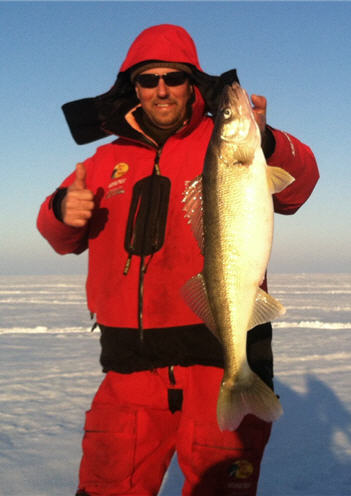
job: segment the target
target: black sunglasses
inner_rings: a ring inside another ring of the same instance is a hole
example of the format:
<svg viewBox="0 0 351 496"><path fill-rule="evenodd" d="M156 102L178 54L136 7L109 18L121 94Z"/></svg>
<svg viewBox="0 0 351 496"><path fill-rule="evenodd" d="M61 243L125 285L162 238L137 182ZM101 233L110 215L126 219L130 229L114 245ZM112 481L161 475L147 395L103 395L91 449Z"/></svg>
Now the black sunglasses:
<svg viewBox="0 0 351 496"><path fill-rule="evenodd" d="M175 71L177 72L172 72L161 75L155 74L140 74L134 79L141 87L146 88L154 88L158 85L160 78L164 81L166 85L172 87L181 85L185 83L189 76L185 71Z"/></svg>

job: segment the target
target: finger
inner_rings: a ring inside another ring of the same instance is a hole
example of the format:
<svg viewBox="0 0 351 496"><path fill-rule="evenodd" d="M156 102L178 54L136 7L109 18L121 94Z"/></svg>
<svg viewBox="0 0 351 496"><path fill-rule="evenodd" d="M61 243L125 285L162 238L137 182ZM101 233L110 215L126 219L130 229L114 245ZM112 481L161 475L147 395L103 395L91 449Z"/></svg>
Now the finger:
<svg viewBox="0 0 351 496"><path fill-rule="evenodd" d="M66 209L67 213L72 214L75 212L79 213L80 212L86 211L90 213L92 212L94 208L94 204L93 202L85 201L71 201L66 204Z"/></svg>
<svg viewBox="0 0 351 496"><path fill-rule="evenodd" d="M76 218L72 219L68 218L66 219L65 220L65 224L70 226L73 227L85 227L88 221L88 219L80 218Z"/></svg>
<svg viewBox="0 0 351 496"><path fill-rule="evenodd" d="M66 215L64 219L65 224L75 227L81 227L85 226L92 215L92 212L87 210L76 210L74 211L67 211Z"/></svg>
<svg viewBox="0 0 351 496"><path fill-rule="evenodd" d="M70 190L67 194L67 197L68 201L76 202L83 201L93 201L94 199L94 195L91 191L87 189L83 190L78 190L72 189L74 190Z"/></svg>
<svg viewBox="0 0 351 496"><path fill-rule="evenodd" d="M91 210L81 209L83 210L77 211L76 210L75 215L76 219L81 219L86 220L91 218L92 214Z"/></svg>

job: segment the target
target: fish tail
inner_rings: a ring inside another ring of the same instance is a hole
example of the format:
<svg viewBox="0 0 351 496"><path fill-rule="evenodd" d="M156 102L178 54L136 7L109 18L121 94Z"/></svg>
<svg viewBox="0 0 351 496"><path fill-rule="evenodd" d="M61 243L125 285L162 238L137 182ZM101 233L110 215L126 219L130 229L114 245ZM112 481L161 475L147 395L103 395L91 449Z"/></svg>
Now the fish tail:
<svg viewBox="0 0 351 496"><path fill-rule="evenodd" d="M245 415L252 414L267 422L272 422L278 419L283 412L282 407L278 398L274 393L256 374L252 373L251 383L244 386L230 386L222 383L218 399L217 408L217 418L219 427L221 431L228 430L232 431L238 428Z"/></svg>

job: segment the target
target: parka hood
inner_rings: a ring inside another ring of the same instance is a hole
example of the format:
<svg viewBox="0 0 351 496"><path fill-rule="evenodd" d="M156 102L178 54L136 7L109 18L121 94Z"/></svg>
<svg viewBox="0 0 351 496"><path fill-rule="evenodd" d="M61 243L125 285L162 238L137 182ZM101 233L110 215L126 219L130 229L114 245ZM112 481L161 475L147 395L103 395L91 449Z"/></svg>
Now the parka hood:
<svg viewBox="0 0 351 496"><path fill-rule="evenodd" d="M85 144L113 134L120 136L138 137L136 131L130 128L124 117L126 113L139 103L135 93L134 87L130 80L131 73L140 66L152 62L166 62L186 64L191 70L193 84L200 90L196 92L197 97L193 105L201 106L201 111L215 114L218 104L219 96L224 86L238 80L235 68L219 76L212 76L205 73L201 68L198 58L196 47L190 35L182 27L169 24L163 24L148 28L141 32L131 45L118 73L117 79L109 91L95 97L82 99L67 103L61 106L72 135L77 144Z"/></svg>
<svg viewBox="0 0 351 496"><path fill-rule="evenodd" d="M167 24L162 24L145 29L135 40L130 47L125 59L120 68L120 72L124 72L132 67L151 60L183 63L192 65L201 70L198 58L196 47L192 39L185 29L179 26Z"/></svg>

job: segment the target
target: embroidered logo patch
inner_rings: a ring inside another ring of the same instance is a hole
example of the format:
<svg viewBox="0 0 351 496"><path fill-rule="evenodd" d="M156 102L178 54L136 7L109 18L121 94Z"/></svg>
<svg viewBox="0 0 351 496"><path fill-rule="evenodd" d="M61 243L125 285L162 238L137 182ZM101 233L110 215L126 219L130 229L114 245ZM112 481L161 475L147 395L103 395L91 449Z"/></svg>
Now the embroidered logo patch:
<svg viewBox="0 0 351 496"><path fill-rule="evenodd" d="M129 168L128 164L123 162L121 162L116 165L115 166L111 175L112 179L117 179L123 176L128 172Z"/></svg>
<svg viewBox="0 0 351 496"><path fill-rule="evenodd" d="M236 460L230 468L229 475L238 479L245 479L249 478L252 474L254 469L252 464L248 461L244 459L240 459L242 460Z"/></svg>
<svg viewBox="0 0 351 496"><path fill-rule="evenodd" d="M129 169L129 165L124 162L120 162L114 166L111 176L112 180L109 184L107 190L106 198L109 198L113 196L125 193L123 185L126 181L126 177L124 177L127 173Z"/></svg>

